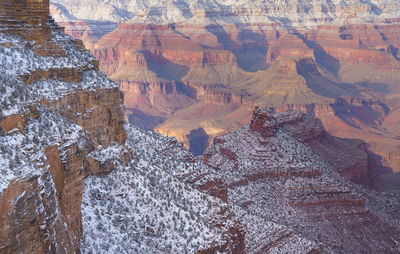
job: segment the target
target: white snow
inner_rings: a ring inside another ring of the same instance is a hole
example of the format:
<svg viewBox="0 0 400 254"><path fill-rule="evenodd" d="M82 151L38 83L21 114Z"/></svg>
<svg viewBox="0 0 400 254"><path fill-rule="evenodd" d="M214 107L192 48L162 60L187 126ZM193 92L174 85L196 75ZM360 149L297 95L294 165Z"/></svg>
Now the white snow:
<svg viewBox="0 0 400 254"><path fill-rule="evenodd" d="M227 228L218 228L212 225L213 218L218 217L217 212L225 206L220 200L202 193L190 186L185 184L174 176L180 172L185 172L188 166L183 162L178 160L174 161L167 155L161 155L159 150L170 146L168 138L164 138L154 133L142 131L127 124L128 141L127 146L135 152L134 158L129 165L125 167L120 161L118 169L106 176L91 176L85 182L82 207L83 225L83 235L81 248L84 253L162 253L166 252L171 253L191 253L214 246L224 244L223 237L227 233ZM125 148L117 145L113 145L105 149L94 152L90 155L100 161L113 160L115 164ZM226 227L231 223L228 219L225 223ZM103 241L106 237L110 241ZM181 153L186 153L182 149Z"/></svg>
<svg viewBox="0 0 400 254"><path fill-rule="evenodd" d="M353 15L353 20L371 22L377 19L395 18L399 17L399 2L394 0L357 1L351 0L321 0L309 1L287 0L254 0L250 1L238 0L208 0L204 1L192 0L175 1L171 0L121 0L115 1L85 0L81 1L71 0L53 0L53 15L57 21L80 20L90 20L120 22L149 23L173 23L208 24L212 23L225 24L246 24L255 23L259 24L278 23L284 26L291 27L308 28L331 22L337 22L348 14Z"/></svg>
<svg viewBox="0 0 400 254"><path fill-rule="evenodd" d="M74 93L81 90L90 90L115 88L119 87L99 71L94 68L93 63L95 59L88 51L79 49L74 45L70 36L64 34L59 30L53 30L52 35L52 41L64 49L67 57L56 57L52 56L44 57L37 54L29 48L29 43L20 37L6 34L0 32L0 120L9 115L18 114L23 116L31 114L27 106L40 104L43 98L49 101L56 100L70 93ZM44 107L38 106L40 114L39 119L29 119L29 123L24 129L22 134L17 129L9 131L6 135L0 133L0 187L0 195L12 180L22 180L34 176L42 175L40 169L44 170L45 161L44 148L49 145L58 145L61 149L67 146L80 143L82 138L86 135L82 127L71 124L69 120L53 113ZM55 79L41 80L26 86L20 79L20 75L27 74L37 70L47 70L51 68L84 68L88 69L83 73L82 82L78 83L69 83Z"/></svg>

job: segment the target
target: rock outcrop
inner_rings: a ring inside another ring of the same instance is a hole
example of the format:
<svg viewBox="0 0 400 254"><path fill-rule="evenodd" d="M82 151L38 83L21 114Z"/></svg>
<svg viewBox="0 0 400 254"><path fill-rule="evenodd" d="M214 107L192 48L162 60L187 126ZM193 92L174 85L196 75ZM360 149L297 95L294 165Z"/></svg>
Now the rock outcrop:
<svg viewBox="0 0 400 254"><path fill-rule="evenodd" d="M359 141L340 139L331 136L325 132L320 122L298 112L287 112L275 114L264 108L259 108L254 111L251 124L236 132L225 135L217 140L215 145L206 150L204 157L204 162L219 172L217 179L228 188L227 195L222 198L230 204L237 204L245 210L267 219L271 219L293 228L298 233L323 244L325 251L331 251L340 253L373 251L374 252L399 252L398 240L392 238L399 228L395 205L397 201L390 195L372 192L344 180L337 172L353 181L364 182L368 175L363 168L367 162L367 154ZM372 204L379 198L386 199L389 205L383 207L379 204ZM346 154L353 155L336 159Z"/></svg>
<svg viewBox="0 0 400 254"><path fill-rule="evenodd" d="M286 248L293 250L301 247L304 252L320 248L317 244L294 234L291 230L271 222L257 221L257 227L253 230L251 225L243 227L241 223L243 212L238 215L222 201L203 192L218 193L210 191L210 184L193 185L181 180L187 174L202 167L177 141L135 129L124 122L123 95L116 84L104 76L98 69L98 63L80 42L69 37L48 18L48 2L36 1L17 1L2 5L2 18L19 22L4 23L0 38L0 186L0 253L70 253L91 252L124 253L183 252L213 253L217 251L244 254L249 237L246 232L268 232L267 236L259 237L274 247L282 235L293 241L285 244ZM176 96L180 93L191 95L194 91L183 84L164 85L160 83L143 89L158 89L158 93ZM41 13L47 18L25 21L25 15L35 17L36 13ZM20 18L18 8L22 8L24 14ZM252 221L258 218L246 214Z"/></svg>
<svg viewBox="0 0 400 254"><path fill-rule="evenodd" d="M288 2L265 1L239 2L207 1L196 4L190 2L156 1L132 2L128 5L117 3L100 3L96 0L81 1L80 8L69 8L70 0L58 0L53 3L55 19L66 27L68 33L83 40L100 62L101 69L112 79L118 82L124 90L131 120L143 127L152 128L160 133L173 135L189 146L190 132L201 128L205 130L211 141L216 136L240 128L250 119L252 110L256 105L276 108L310 108L315 106L315 113L330 134L346 138L356 138L364 140L371 151L378 155L375 163L398 172L398 135L398 120L391 123L400 107L398 101L399 63L398 2L387 0L372 3L351 0L341 1ZM330 116L339 109L330 109L332 105L349 96L361 100L378 102L389 111L376 110L379 120L371 123L368 115L359 115L358 111L370 111L372 105L366 104L348 107L346 120L339 115ZM136 92L144 86L151 86L156 83L171 84L182 83L197 91L197 96L182 94L176 97L158 94L157 90L147 90L145 94ZM216 111L212 111L213 105L228 104L236 105L225 110L230 119L223 119ZM199 121L199 109L205 109L204 104L209 104L210 112ZM143 119L151 119L149 126L143 126ZM247 114L246 121L241 121L245 110ZM214 126L208 129L204 126L211 122ZM211 132L220 128L218 135ZM154 101L161 101L162 108Z"/></svg>
<svg viewBox="0 0 400 254"><path fill-rule="evenodd" d="M1 28L3 32L23 37L32 44L30 46L37 54L45 56L50 54L55 55L65 56L63 49L56 44L51 42L51 30L57 29L61 29L54 24L55 22L49 16L49 0L31 0L33 1L24 0L22 1L3 1L0 4L0 18ZM26 33L26 29L30 29L29 33Z"/></svg>
<svg viewBox="0 0 400 254"><path fill-rule="evenodd" d="M1 138L1 172L2 176L0 198L1 207L0 220L0 253L74 253L79 252L82 233L81 206L84 181L89 175L109 172L112 168L108 168L92 159L89 154L100 147L107 147L113 143L124 144L126 139L122 93L116 85L99 73L97 61L83 48L82 44L63 34L63 29L56 25L49 15L49 1L4 1L0 4L1 38L1 103L1 127L4 132Z"/></svg>
<svg viewBox="0 0 400 254"><path fill-rule="evenodd" d="M129 253L189 252L200 253L311 253L365 251L399 253L399 195L371 191L352 183L341 176L365 184L375 176L366 166L367 155L363 142L335 138L326 133L320 122L298 112L278 113L274 115L266 108L257 108L249 126L215 140L215 145L206 150L202 163L175 140L152 132L139 130L124 122L123 95L118 86L99 71L99 64L80 42L66 35L48 16L48 1L16 1L1 2L0 62L0 253L77 253L82 252ZM140 83L138 91L145 94L150 90L178 104L180 100L192 107L199 106L201 113L191 115L202 120L201 114L211 112L231 121L241 119L235 128L245 124L247 113L243 109L252 105L251 95L239 89L231 94L222 84L200 85L186 81L177 82L169 76L166 83L161 79ZM348 111L354 112L367 123L385 122L380 116L389 112L383 103L349 97L331 102L330 109L336 109L342 120L349 122ZM211 50L200 47L198 51L203 63L193 62L192 74L202 68L210 73L221 67L220 71L228 73L235 69L241 56L224 49ZM171 51L149 50L137 57L156 64L151 67L158 75L170 75L159 70L159 65L170 64ZM200 149L205 149L210 136L223 133L218 122L209 121L190 133L192 137L202 141ZM273 68L281 76L301 69L294 60L280 60ZM170 36L173 44L180 35L175 26L147 25L143 29L160 29ZM199 10L193 13L194 17L230 17L230 13ZM304 79L319 77L317 67L309 76L304 74ZM197 102L199 98L211 98L219 103ZM222 34L220 27L208 27L216 34ZM315 60L304 60L301 65L315 65ZM235 15L245 15L244 10L233 8ZM130 24L119 26L125 29L139 26ZM307 91L304 84L300 82L297 88ZM164 112L178 107L170 107L165 103ZM213 75L221 81L228 76ZM236 73L228 78L242 79ZM182 58L180 64L186 63L189 58ZM150 43L153 36L144 35ZM302 105L309 111L315 107ZM160 43L152 40L151 47ZM248 38L259 38L252 33ZM338 163L338 157L346 158Z"/></svg>

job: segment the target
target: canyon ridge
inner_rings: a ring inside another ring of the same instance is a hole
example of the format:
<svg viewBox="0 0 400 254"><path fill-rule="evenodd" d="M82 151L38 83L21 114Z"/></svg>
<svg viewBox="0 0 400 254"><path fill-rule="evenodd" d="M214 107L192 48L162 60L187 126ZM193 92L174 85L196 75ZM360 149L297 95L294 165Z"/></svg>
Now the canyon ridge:
<svg viewBox="0 0 400 254"><path fill-rule="evenodd" d="M203 156L195 156L177 139L139 128L127 122L125 105L120 85L101 72L99 61L87 50L82 42L66 34L50 15L49 0L8 0L0 2L0 253L192 253L201 254L224 253L349 253L353 252L400 253L400 197L398 192L381 191L368 188L378 182L380 172L374 156L364 141L333 136L323 121L303 112L259 106L249 109L233 104L203 103L212 112L226 112L228 106L241 112L242 122L235 127L236 131L218 136L210 147L203 135L211 135L202 127L189 134L196 140L204 143ZM167 97L159 96L157 100L165 99L166 105L178 98L195 106L199 101L189 96L197 93L191 85L175 82L176 87L159 81L160 94L166 91ZM340 108L348 105L365 117L372 114L363 107L391 112L384 103L351 96L337 99L330 106ZM277 64L284 69L294 64L297 73L313 64L319 73L321 68L313 58L291 62L281 60L254 72L256 76ZM249 100L223 90L222 97L217 93L208 94L213 101L220 99L251 104ZM116 19L131 18L128 10L103 8L104 13ZM220 54L210 50L204 53L204 58L222 61ZM225 53L234 67L239 58ZM155 119L142 112L143 124ZM159 55L162 66L172 64ZM247 9L233 9L235 13L246 13ZM202 16L207 17L212 13L208 9ZM148 6L142 10L158 11ZM353 112L343 107L343 114ZM234 18L226 11L226 19ZM217 85L211 88L220 91L221 87ZM143 93L143 100L150 94ZM167 71L164 75L176 75Z"/></svg>
<svg viewBox="0 0 400 254"><path fill-rule="evenodd" d="M123 0L108 2L93 0L76 1L72 0L54 0L51 4L51 12L56 21L73 37L83 40L84 44L100 62L100 69L124 91L128 118L130 122L142 128L154 130L159 133L175 137L196 155L202 154L207 147L213 143L214 138L239 129L249 122L254 106L265 106L276 112L299 110L319 118L329 133L336 136L364 140L383 173L400 172L400 95L399 19L400 2L391 0L357 1L353 0L283 1L176 1L168 0L146 1L133 1Z"/></svg>

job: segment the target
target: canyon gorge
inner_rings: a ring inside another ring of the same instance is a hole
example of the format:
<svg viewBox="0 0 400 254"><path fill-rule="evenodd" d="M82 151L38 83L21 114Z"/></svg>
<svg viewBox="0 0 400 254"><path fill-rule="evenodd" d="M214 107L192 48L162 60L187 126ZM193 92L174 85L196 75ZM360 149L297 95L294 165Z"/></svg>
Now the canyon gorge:
<svg viewBox="0 0 400 254"><path fill-rule="evenodd" d="M175 137L196 155L202 154L216 137L236 130L249 123L254 106L265 106L276 112L288 110L299 110L319 118L329 133L335 136L364 140L382 173L400 172L400 94L399 17L400 3L394 0L346 1L333 1L321 0L310 2L294 1L175 1L169 0L147 1L132 1L122 0L111 2L95 1L53 0L51 7L51 14L70 36L83 40L84 44L100 62L100 69L116 82L124 92L128 120L139 127L154 130L162 134Z"/></svg>
<svg viewBox="0 0 400 254"><path fill-rule="evenodd" d="M330 1L317 6L308 5L284 8L255 1L245 4L233 1L188 4L184 1L155 1L151 3L169 8L156 8L145 4L141 7L133 1L114 1L115 7L104 1L59 1L50 6L49 0L6 0L0 2L0 253L189 253L202 254L225 253L239 254L290 253L400 253L400 194L396 189L396 178L384 179L381 171L396 171L398 123L396 75L397 61L395 23L381 5L392 8L398 4L389 1L369 2L346 6ZM329 34L330 25L321 36L310 27L321 22L335 22L328 17L345 10L364 18L387 17L387 22L381 24L384 42L365 39L356 21L340 34L345 42L359 36L366 47L349 43L348 49L328 36L336 36L336 30ZM385 51L371 49L377 42L392 43ZM349 74L341 67L347 65L361 70ZM292 13L293 20L280 19L286 13ZM319 40L331 45L331 50L318 44ZM265 13L275 13L268 16L271 23L265 24ZM302 23L304 31L292 30Z"/></svg>

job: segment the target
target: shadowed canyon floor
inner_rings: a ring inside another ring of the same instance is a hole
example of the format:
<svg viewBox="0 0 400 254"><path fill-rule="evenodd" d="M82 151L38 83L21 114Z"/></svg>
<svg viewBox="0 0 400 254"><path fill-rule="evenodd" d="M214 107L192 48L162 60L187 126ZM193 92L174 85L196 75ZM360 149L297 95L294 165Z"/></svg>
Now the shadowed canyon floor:
<svg viewBox="0 0 400 254"><path fill-rule="evenodd" d="M400 4L393 0L365 1L330 1L320 0L312 2L240 1L134 1L121 0L111 3L105 3L94 0L77 1L67 0L54 0L51 12L60 25L65 26L67 33L82 40L100 62L100 68L124 90L129 120L139 126L178 138L188 147L195 142L190 141L192 131L202 129L208 137L208 143L212 144L214 138L240 128L248 122L255 105L264 105L278 112L288 109L297 109L320 118L328 131L335 136L363 139L367 142L371 151L376 154L382 170L400 171L400 140L399 136L400 94L399 19Z"/></svg>

